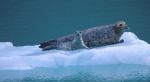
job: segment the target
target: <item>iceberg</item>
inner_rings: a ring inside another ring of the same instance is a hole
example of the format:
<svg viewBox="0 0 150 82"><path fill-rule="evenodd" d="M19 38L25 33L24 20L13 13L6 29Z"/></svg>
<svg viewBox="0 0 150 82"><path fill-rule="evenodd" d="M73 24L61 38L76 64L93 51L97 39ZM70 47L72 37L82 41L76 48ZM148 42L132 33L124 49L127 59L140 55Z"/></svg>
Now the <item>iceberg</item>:
<svg viewBox="0 0 150 82"><path fill-rule="evenodd" d="M22 46L16 47L10 42L0 42L0 70L7 70L9 69L14 70L12 69L19 70L24 70L31 69L39 67L48 67L53 68L71 66L80 66L85 65L90 66L94 65L119 64L131 64L148 65L149 67L150 63L150 44L144 41L139 39L134 33L130 32L126 32L122 35L121 39L124 39L124 43L122 43L100 47L89 49L81 49L72 51L56 50L43 51L37 47L40 45L28 46Z"/></svg>

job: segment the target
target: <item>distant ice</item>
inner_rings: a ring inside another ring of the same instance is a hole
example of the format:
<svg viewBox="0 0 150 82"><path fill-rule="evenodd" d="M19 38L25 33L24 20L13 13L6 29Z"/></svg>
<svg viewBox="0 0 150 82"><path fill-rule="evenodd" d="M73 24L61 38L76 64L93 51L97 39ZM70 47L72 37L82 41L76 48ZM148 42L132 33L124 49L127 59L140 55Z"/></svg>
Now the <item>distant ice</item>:
<svg viewBox="0 0 150 82"><path fill-rule="evenodd" d="M18 70L31 69L38 67L47 67L54 68L64 66L70 66L89 65L94 65L113 64L135 64L146 65L150 65L150 44L144 41L139 39L135 34L130 32L127 32L122 35L121 39L123 39L126 41L123 43L112 45L101 47L90 49L82 49L71 51L56 50L44 51L45 52L41 51L42 50L38 48L38 45L32 46L24 46L16 47L10 42L0 42L0 70L14 69Z"/></svg>

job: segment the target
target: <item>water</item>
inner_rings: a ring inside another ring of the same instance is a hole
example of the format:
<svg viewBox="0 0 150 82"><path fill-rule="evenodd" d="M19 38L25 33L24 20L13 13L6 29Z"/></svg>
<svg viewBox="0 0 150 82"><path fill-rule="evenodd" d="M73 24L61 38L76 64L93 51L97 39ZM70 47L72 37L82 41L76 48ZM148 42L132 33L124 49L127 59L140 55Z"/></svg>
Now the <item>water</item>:
<svg viewBox="0 0 150 82"><path fill-rule="evenodd" d="M0 71L0 82L149 82L150 80L150 68L149 66L137 65L104 65L100 66L81 66L75 67L77 66L67 67L57 68L53 69L49 68L38 68L31 70L20 71L16 70L12 70Z"/></svg>
<svg viewBox="0 0 150 82"><path fill-rule="evenodd" d="M150 42L150 36L149 38L150 28L150 22L149 24L150 18L150 0L97 0L46 0L43 1L39 0L27 0L23 1L19 0L0 0L0 12L1 10L0 17L0 42L5 41L3 42L9 41L14 43L14 45L34 45L44 41L55 38L74 32L74 31L86 29L94 26L108 24L113 23L119 20L125 20L129 26L131 31L138 35L141 39L143 39L148 42Z"/></svg>

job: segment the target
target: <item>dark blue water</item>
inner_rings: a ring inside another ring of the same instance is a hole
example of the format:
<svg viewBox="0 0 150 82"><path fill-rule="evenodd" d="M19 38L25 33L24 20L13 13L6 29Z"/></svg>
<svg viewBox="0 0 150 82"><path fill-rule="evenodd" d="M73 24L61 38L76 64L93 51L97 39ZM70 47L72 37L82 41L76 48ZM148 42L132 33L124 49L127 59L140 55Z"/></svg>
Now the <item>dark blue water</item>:
<svg viewBox="0 0 150 82"><path fill-rule="evenodd" d="M150 22L149 24L150 18L150 0L43 0L11 0L0 0L0 41L10 41L14 43L16 45L28 45L39 44L40 42L59 37L73 32L77 30L82 30L91 27L99 25L101 25L113 23L119 20L125 20L129 26L132 32L136 34L142 39L147 40L145 41L150 42Z"/></svg>
<svg viewBox="0 0 150 82"><path fill-rule="evenodd" d="M101 66L91 66L93 67L87 66L81 66L75 67L77 66L71 67L53 68L54 69L48 68L38 68L31 70L12 70L0 71L0 82L149 82L150 80L150 67L146 66L136 65L103 65Z"/></svg>

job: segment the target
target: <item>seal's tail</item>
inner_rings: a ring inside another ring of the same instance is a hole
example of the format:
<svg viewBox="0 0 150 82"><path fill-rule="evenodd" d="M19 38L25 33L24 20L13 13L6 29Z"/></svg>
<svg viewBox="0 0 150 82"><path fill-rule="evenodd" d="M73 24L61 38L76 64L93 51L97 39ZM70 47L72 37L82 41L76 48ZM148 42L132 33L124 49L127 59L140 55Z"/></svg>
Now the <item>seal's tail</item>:
<svg viewBox="0 0 150 82"><path fill-rule="evenodd" d="M47 50L56 49L57 41L55 40L51 40L47 42L44 42L40 43L39 49L40 48L42 48L43 51Z"/></svg>

